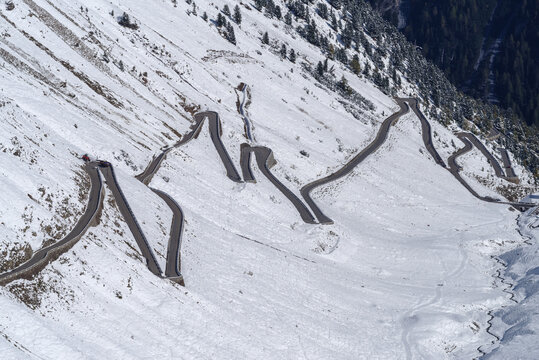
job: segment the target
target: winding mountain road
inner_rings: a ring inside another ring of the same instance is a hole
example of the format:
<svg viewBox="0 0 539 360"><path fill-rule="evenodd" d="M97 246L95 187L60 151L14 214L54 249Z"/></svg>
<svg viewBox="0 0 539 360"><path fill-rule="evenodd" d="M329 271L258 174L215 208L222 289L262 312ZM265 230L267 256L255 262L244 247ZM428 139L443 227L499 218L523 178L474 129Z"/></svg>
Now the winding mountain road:
<svg viewBox="0 0 539 360"><path fill-rule="evenodd" d="M460 140L466 145L451 155L448 159L449 170L462 185L474 196L482 200L487 201L496 200L494 199L481 197L459 174L460 170L460 166L457 164L456 159L461 156L473 149L473 144L465 137L461 137Z"/></svg>
<svg viewBox="0 0 539 360"><path fill-rule="evenodd" d="M95 218L101 207L103 195L102 188L102 183L97 166L97 162L90 162L85 165L84 169L90 177L91 185L88 197L88 203L84 212L72 230L61 240L53 244L36 251L29 260L20 265L8 272L0 274L0 285L5 285L14 280L21 278L29 278L43 269L48 264L58 258L61 254L70 249L93 223Z"/></svg>
<svg viewBox="0 0 539 360"><path fill-rule="evenodd" d="M512 167L510 159L507 150L504 148L499 148L506 173L507 178L510 180L514 181L518 181L518 178Z"/></svg>
<svg viewBox="0 0 539 360"><path fill-rule="evenodd" d="M270 169L275 163L272 150L267 147L250 145L245 143L241 145L240 165L245 182L256 183L251 167L251 154L255 155L258 167L264 175L292 204L306 223L315 224L317 219L322 224L332 224L333 220L324 214L311 197L311 192L315 189L345 176L370 155L377 151L385 141L392 125L411 108L420 120L424 145L436 163L445 168L474 196L483 201L510 205L522 211L536 205L529 203L506 202L480 195L460 176L460 168L456 161L458 157L470 151L474 145L482 152L494 169L497 176L505 178L505 174L497 161L481 142L473 134L459 132L458 137L465 145L449 157L447 166L433 145L430 124L419 109L418 100L413 98L394 98L401 109L383 121L374 140L342 167L329 175L305 185L300 192L314 214L309 209L298 197L271 173ZM74 245L92 224L102 206L103 201L102 182L99 174L100 170L116 201L118 208L135 239L150 271L157 276L185 285L181 270L180 250L184 225L184 215L182 209L174 199L164 192L150 187L152 191L166 202L173 214L166 259L166 266L164 275L150 246L118 183L112 165L105 161L92 161L85 164L84 168L92 181L86 210L70 233L56 243L35 252L29 260L10 271L0 275L0 285L4 285L16 279L31 277ZM205 119L208 119L210 136L225 169L228 178L235 182L243 182L221 139L222 131L219 115L213 111L197 113L194 117L195 121L190 127L190 131L175 144L166 148L150 162L144 171L135 177L144 184L148 185L168 153L173 149L181 146L198 137L201 131ZM246 84L242 87L244 98L240 106L240 112L244 118L247 138L252 141L249 122L244 112ZM506 169L511 169L508 155L502 151L502 157Z"/></svg>
<svg viewBox="0 0 539 360"><path fill-rule="evenodd" d="M404 99L397 99L400 110L384 120L374 140L365 148L363 150L337 171L323 178L314 181L304 186L300 191L301 194L314 213L316 217L321 224L333 224L333 220L324 214L312 198L310 194L315 188L319 187L343 177L350 173L353 169L370 155L376 151L385 141L390 128L400 117L409 112L409 107Z"/></svg>
<svg viewBox="0 0 539 360"><path fill-rule="evenodd" d="M487 159L490 164L494 170L497 177L501 178L505 178L505 174L502 168L497 160L488 150L485 146L475 135L470 133L460 132L455 135L461 140L464 138L468 139Z"/></svg>
<svg viewBox="0 0 539 360"><path fill-rule="evenodd" d="M323 213L311 196L311 192L316 188L339 179L348 174L358 165L370 155L379 149L384 142L391 127L400 117L408 112L410 107L412 109L421 122L423 143L435 162L452 173L458 181L468 189L472 195L482 200L490 202L510 205L520 210L533 207L533 204L524 203L504 202L493 198L480 196L459 174L459 167L455 161L457 157L471 150L472 146L471 141L477 144L477 146L489 160L498 174L505 178L502 170L495 158L488 151L484 145L472 134L460 133L459 138L464 142L466 146L453 155L449 160L451 166L448 168L434 146L432 139L432 130L430 124L419 108L418 100L414 98L395 98L396 102L400 106L400 110L384 120L374 140L365 148L351 160L338 170L323 178L314 181L304 186L300 191L307 203L313 211L316 217L321 224L333 224L333 220Z"/></svg>
<svg viewBox="0 0 539 360"><path fill-rule="evenodd" d="M181 138L182 139L172 146L167 148L152 160L143 172L135 177L145 184L148 185L152 177L157 171L160 165L168 153L172 150L181 146L198 137L200 133L205 119L208 118L210 135L213 143L225 167L228 176L232 181L241 182L241 179L225 147L221 140L221 136L222 132L221 123L218 113L211 111L204 112L198 113L194 116L195 121L190 127L190 132Z"/></svg>
<svg viewBox="0 0 539 360"><path fill-rule="evenodd" d="M271 173L270 169L275 163L272 150L266 147L260 146L253 147L245 143L241 145L240 165L245 182L255 183L256 181L252 173L250 165L251 154L254 153L256 158L257 164L259 169L278 190L282 192L285 197L292 203L299 213L304 222L315 225L316 221L312 214L302 201L290 190L283 184Z"/></svg>
<svg viewBox="0 0 539 360"><path fill-rule="evenodd" d="M184 216L181 207L177 204L175 200L163 191L151 188L151 190L164 200L171 209L173 213L173 217L170 232L170 239L168 244L166 261L165 278L172 279L184 286L183 277L180 270L181 268L180 252L184 223Z"/></svg>
<svg viewBox="0 0 539 360"><path fill-rule="evenodd" d="M206 118L208 119L209 125L210 136L215 147L223 163L228 177L235 182L241 182L241 179L224 145L221 140L222 130L219 116L216 112L210 111L198 113L194 116L195 121L190 127L190 131L185 135L174 145L164 149L160 154L153 159L142 173L136 176L137 179L146 185L148 185L168 153L175 148L181 147L193 139L198 138ZM167 250L167 259L165 271L165 277L184 286L184 280L180 270L181 268L181 259L180 254L184 223L184 215L182 210L178 203L170 196L164 192L150 187L152 191L164 200L171 210L173 214L169 240ZM153 252L149 250L145 253L151 253L153 258Z"/></svg>
<svg viewBox="0 0 539 360"><path fill-rule="evenodd" d="M515 208L521 211L524 211L537 205L532 203L512 202L504 201L487 196L481 196L461 177L460 172L461 168L457 163L457 158L472 150L474 146L479 142L482 145L476 146L482 153L481 146L487 152L489 156L485 156L489 159L494 157L490 154L486 148L473 134L463 133L458 133L457 137L463 142L465 146L454 153L448 158L449 169L450 173L475 197L483 201L513 206ZM494 158L495 161L489 160L499 178L506 178L504 173L496 170L494 164L498 164L499 168L499 164ZM471 139L477 140L475 142Z"/></svg>
<svg viewBox="0 0 539 360"><path fill-rule="evenodd" d="M437 151L434 146L432 139L432 132L430 124L419 108L419 104L418 99L414 98L396 98L397 102L402 101L406 101L410 106L416 115L419 119L421 123L422 129L422 136L424 144L428 151L431 155L436 163L446 169L446 165Z"/></svg>
<svg viewBox="0 0 539 360"><path fill-rule="evenodd" d="M107 166L101 166L100 168L113 195L116 201L119 210L127 224L137 243L142 254L146 260L148 269L155 275L161 277L162 271L154 254L143 232L118 183L113 168L110 164Z"/></svg>

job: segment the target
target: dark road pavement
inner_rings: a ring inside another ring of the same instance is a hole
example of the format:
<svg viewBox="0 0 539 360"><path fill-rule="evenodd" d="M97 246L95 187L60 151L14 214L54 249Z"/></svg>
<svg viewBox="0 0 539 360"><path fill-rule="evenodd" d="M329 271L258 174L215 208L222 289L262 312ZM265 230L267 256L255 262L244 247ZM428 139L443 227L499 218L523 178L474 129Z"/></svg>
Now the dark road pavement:
<svg viewBox="0 0 539 360"><path fill-rule="evenodd" d="M304 186L300 191L301 194L314 213L316 217L321 224L333 224L333 220L324 214L311 197L311 193L315 188L319 187L343 177L350 173L353 169L370 155L376 151L385 141L391 125L403 115L409 112L409 108L405 101L401 99L397 99L397 102L401 109L398 112L393 114L384 120L374 140L365 148L363 150L337 171L323 178L314 181Z"/></svg>
<svg viewBox="0 0 539 360"><path fill-rule="evenodd" d="M260 170L266 177L294 206L299 213L303 221L310 224L316 223L315 219L309 210L301 200L281 182L271 173L270 169L273 165L274 162L272 150L266 147L260 146L252 147L245 143L241 145L241 151L240 164L245 182L255 183L256 181L252 173L250 165L251 154L255 155L258 167Z"/></svg>
<svg viewBox="0 0 539 360"><path fill-rule="evenodd" d="M537 204L508 202L480 195L461 177L457 159L476 146L490 162L499 177L506 178L502 168L495 158L481 142L474 135L466 133L456 134L465 145L448 158L448 168L436 150L433 143L431 126L420 110L418 100L413 98L394 98L401 109L383 121L374 139L360 152L335 172L304 186L300 191L307 204L313 212L289 189L273 175L270 169L275 163L272 150L262 146L241 145L240 164L245 182L255 182L250 163L253 153L259 169L264 175L292 204L306 223L315 224L317 219L322 224L332 224L333 220L324 214L311 197L311 192L315 189L345 176L369 156L379 149L386 139L392 125L411 108L420 120L424 145L436 163L445 168L475 197L484 201L512 206L523 211ZM164 275L148 242L117 181L112 165L105 161L90 161L83 166L91 181L87 208L75 226L65 237L56 243L35 252L29 260L10 271L0 275L0 286L19 278L29 278L41 270L49 263L71 248L92 224L103 203L103 188L99 170L101 171L121 213L136 241L150 271L157 276L185 285L181 271L180 253L184 223L184 215L181 208L175 200L163 191L149 188L168 205L173 214L166 259L166 266ZM198 137L201 131L205 119L208 119L210 136L225 169L227 177L235 182L243 182L221 139L222 131L219 115L212 111L197 113L188 133L172 146L166 148L150 162L144 171L135 177L141 182L148 185L168 153L173 149L181 146ZM514 175L507 152L502 148L502 161L509 177ZM247 137L251 139L250 126L246 124ZM246 101L244 97L240 110Z"/></svg>
<svg viewBox="0 0 539 360"><path fill-rule="evenodd" d="M90 177L91 185L88 198L88 203L84 212L72 230L61 240L51 245L36 251L29 260L10 271L0 275L0 285L4 285L18 278L25 278L30 277L44 268L49 263L71 248L91 225L100 208L102 201L102 182L98 171L96 161L85 164L84 169Z"/></svg>

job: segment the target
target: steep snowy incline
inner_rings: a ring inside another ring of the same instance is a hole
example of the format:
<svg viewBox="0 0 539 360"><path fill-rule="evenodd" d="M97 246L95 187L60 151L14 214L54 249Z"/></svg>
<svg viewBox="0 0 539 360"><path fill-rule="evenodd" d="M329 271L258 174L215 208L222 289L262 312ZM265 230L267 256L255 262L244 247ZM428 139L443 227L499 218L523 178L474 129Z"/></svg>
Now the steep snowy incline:
<svg viewBox="0 0 539 360"><path fill-rule="evenodd" d="M271 149L276 162L270 173L292 193L287 198L252 160L253 185L230 180L205 122L196 140L171 149L148 185L166 193L180 205L185 219L181 259L185 288L150 273L108 187L104 187L104 207L79 243L30 280L18 280L0 289L0 353L7 359L119 358L274 359L302 358L340 359L428 357L433 358L474 358L494 340L488 330L489 312L511 302L494 276L502 266L490 257L509 250L522 240L514 230L516 214L507 206L479 201L434 160L423 143L420 120L411 112L398 120L379 148L346 176L312 192L313 200L335 221L334 225L305 224L289 197L301 199L300 188L337 170L373 141L384 119L400 109L397 103L364 78L356 76L332 60L336 80L345 75L350 86L374 106L370 111L315 80L307 69L325 57L281 21L267 18L250 3L224 2L194 4L166 1L74 1L20 0L12 11L0 12L0 189L0 267L9 270L34 251L68 233L84 210L90 186L79 157L84 153L112 162L122 190L161 268L165 270L172 216L168 203L135 178L161 151L187 138L197 112L212 111L219 113L221 138L233 165L240 170L241 145L247 141L237 91L240 82L250 86L248 114L257 147ZM214 21L224 4L241 6L242 26L234 25L237 45L230 44L219 32ZM457 136L438 123L432 122L433 144L444 161L456 150ZM281 58L279 50L283 43L298 54L296 62ZM116 20L126 11L138 30L121 27ZM261 45L262 33L269 32L270 45ZM466 156L475 164L482 155L471 152ZM414 84L403 83L405 91L413 94ZM479 170L465 166L471 177ZM482 194L491 191L478 182ZM530 176L517 169L525 182ZM328 25L316 18L326 32Z"/></svg>

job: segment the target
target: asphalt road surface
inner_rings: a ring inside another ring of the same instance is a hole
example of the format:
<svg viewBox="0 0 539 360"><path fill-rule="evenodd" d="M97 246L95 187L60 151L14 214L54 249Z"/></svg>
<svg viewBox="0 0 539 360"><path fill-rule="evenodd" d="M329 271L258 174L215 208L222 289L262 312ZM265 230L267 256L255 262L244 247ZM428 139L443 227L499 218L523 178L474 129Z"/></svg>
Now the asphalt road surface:
<svg viewBox="0 0 539 360"><path fill-rule="evenodd" d="M36 251L29 260L8 272L0 274L0 285L4 285L18 278L27 278L38 272L42 269L49 263L57 258L75 244L90 225L95 217L100 207L102 199L102 182L98 171L96 161L85 164L84 168L91 180L91 186L88 199L88 203L84 212L72 230L62 239L56 243Z"/></svg>
<svg viewBox="0 0 539 360"><path fill-rule="evenodd" d="M487 196L481 196L461 177L460 172L461 168L457 163L457 158L473 149L474 144L489 160L489 163L494 167L497 177L506 178L498 163L495 159L492 154L490 154L486 148L476 137L471 134L463 133L456 134L465 146L454 153L448 158L449 169L450 173L475 197L483 201L513 206L515 208L521 211L524 211L535 206L537 204L516 202L509 202ZM496 171L495 163L498 166L500 171ZM475 144L480 144L479 147ZM482 147L485 150L481 150ZM488 153L488 156L484 153Z"/></svg>
<svg viewBox="0 0 539 360"><path fill-rule="evenodd" d="M464 138L468 139L487 159L490 164L493 168L497 177L501 178L505 178L505 174L502 168L496 158L492 155L481 141L474 135L470 133L461 132L456 134L457 137L462 140Z"/></svg>
<svg viewBox="0 0 539 360"><path fill-rule="evenodd" d="M156 189L151 188L151 190L163 199L171 209L173 213L173 217L170 232L170 239L168 245L166 261L165 276L167 278L177 282L184 286L184 281L180 270L181 268L181 263L180 252L183 232L184 224L184 216L180 206L176 202L174 199L164 192Z"/></svg>
<svg viewBox="0 0 539 360"><path fill-rule="evenodd" d="M240 164L245 182L255 183L256 181L252 173L250 165L251 154L254 153L256 158L257 164L259 169L274 186L292 203L299 213L304 222L313 224L317 222L309 210L301 200L271 173L270 169L275 163L272 150L266 147L260 146L253 147L245 143L241 145Z"/></svg>
<svg viewBox="0 0 539 360"><path fill-rule="evenodd" d="M29 260L10 271L0 275L0 285L4 285L18 278L27 278L38 272L74 245L92 223L103 202L102 184L98 169L100 169L116 201L118 207L138 245L150 271L159 277L163 277L162 272L152 250L125 197L118 184L112 165L105 161L87 162L84 168L90 177L91 185L87 208L71 232L58 242L35 252ZM510 205L520 210L536 206L530 203L521 203L505 202L489 197L480 196L460 175L456 159L476 146L487 158L499 176L504 177L503 171L496 160L476 137L470 134L461 133L456 136L466 145L448 158L449 169L436 150L432 141L431 126L420 110L417 99L409 98L395 98L401 109L384 120L374 140L363 150L336 172L304 186L300 192L318 220L322 224L332 224L333 220L325 215L310 196L312 190L347 175L359 164L378 149L385 141L390 128L401 116L408 113L410 106L421 121L423 142L436 163L450 171L455 177L472 195L484 201ZM222 161L228 177L237 183L242 181L228 153L221 140L222 130L219 115L212 111L195 114L195 121L190 128L190 132L172 146L164 149L159 155L154 158L142 173L135 177L147 186L169 151L197 138L202 128L204 120L208 119L211 139ZM271 149L260 146L253 147L247 144L242 144L240 158L241 169L246 182L256 182L250 167L251 154L254 153L260 170L293 204L304 221L311 224L317 223L306 205L272 174L270 169L275 163ZM180 254L184 217L180 206L167 194L159 190L150 188L167 203L173 213L169 242L167 252L167 262L164 277L184 285L180 270L181 266ZM507 152L503 148L502 157L505 167L512 170ZM244 107L246 86L243 87L244 97L240 110ZM250 139L250 127L247 119L246 130ZM241 114L246 118L242 109Z"/></svg>
<svg viewBox="0 0 539 360"><path fill-rule="evenodd" d="M421 123L422 129L422 136L424 144L427 149L437 164L445 168L446 166L440 155L438 153L433 144L432 140L432 136L431 125L420 110L419 107L417 98L396 98L397 102L400 101L406 101L410 106L416 115L419 119Z"/></svg>
<svg viewBox="0 0 539 360"><path fill-rule="evenodd" d="M190 127L190 132L181 138L182 139L172 146L166 149L152 160L143 172L135 177L146 185L151 181L151 177L155 174L167 154L173 149L181 146L198 137L201 131L205 119L208 118L209 126L210 136L215 147L225 167L227 175L232 181L241 182L241 179L225 147L221 140L222 129L220 119L218 113L211 111L204 112L198 113L194 116L195 121Z"/></svg>
<svg viewBox="0 0 539 360"><path fill-rule="evenodd" d="M506 149L504 148L499 148L500 154L501 152L502 159L506 173L507 177L511 179L518 179L518 178L512 167L510 159Z"/></svg>
<svg viewBox="0 0 539 360"><path fill-rule="evenodd" d="M146 260L147 266L151 272L157 276L161 277L162 272L151 248L126 199L118 184L112 165L107 165L109 166L100 167L102 173L116 201L119 210L127 224L134 238L137 243L142 254Z"/></svg>
<svg viewBox="0 0 539 360"><path fill-rule="evenodd" d="M435 148L432 139L432 134L431 125L420 110L417 99L413 98L395 98L400 108L398 112L393 114L383 122L374 140L363 150L350 161L337 171L323 178L310 183L306 185L301 189L301 193L307 203L313 211L316 217L321 224L333 224L333 220L324 214L311 197L310 194L316 188L338 179L348 174L359 164L366 158L377 150L385 141L390 128L400 117L408 112L408 103L421 122L422 130L422 138L426 148L436 163L450 171L460 183L464 185L474 196L482 200L490 202L510 205L520 210L523 210L534 206L533 204L523 203L504 202L494 198L481 196L459 175L459 167L456 162L456 158L466 152L471 150L472 144L468 139L477 144L478 147L485 155L498 173L503 177L503 172L495 159L475 136L469 136L463 133L459 138L465 143L465 147L454 154L449 158L450 165L449 169Z"/></svg>
<svg viewBox="0 0 539 360"><path fill-rule="evenodd" d="M190 127L190 131L172 146L164 149L159 155L154 158L142 173L136 176L138 180L147 185L148 185L168 153L175 148L181 147L199 136L205 119L208 118L209 126L210 136L215 147L223 163L228 177L235 182L241 182L241 179L225 147L221 140L222 130L219 116L216 112L210 111L198 113L194 116L195 121ZM164 192L150 187L152 191L162 198L172 211L173 215L167 253L167 261L165 271L165 277L184 286L184 280L180 270L181 266L180 253L182 236L184 225L184 217L183 212L178 204L174 199Z"/></svg>
<svg viewBox="0 0 539 360"><path fill-rule="evenodd" d="M378 149L385 141L390 128L394 122L398 120L404 114L408 113L409 108L404 99L396 99L401 109L384 120L374 140L364 149L351 160L338 170L335 172L323 178L314 181L304 186L300 191L301 194L314 213L316 217L321 224L333 224L333 220L324 214L311 197L311 193L314 189L343 177L348 174L359 164Z"/></svg>

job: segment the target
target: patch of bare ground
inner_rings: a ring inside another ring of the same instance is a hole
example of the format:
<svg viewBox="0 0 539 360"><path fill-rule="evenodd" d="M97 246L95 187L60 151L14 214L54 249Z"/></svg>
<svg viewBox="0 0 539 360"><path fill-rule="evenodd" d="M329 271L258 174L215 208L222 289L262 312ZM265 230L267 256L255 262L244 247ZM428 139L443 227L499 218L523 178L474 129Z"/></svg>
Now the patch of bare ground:
<svg viewBox="0 0 539 360"><path fill-rule="evenodd" d="M168 124L166 122L162 122L165 127L180 139L182 138L182 135L172 127Z"/></svg>
<svg viewBox="0 0 539 360"><path fill-rule="evenodd" d="M22 244L20 243L16 243L9 248L10 249L5 248L2 250L0 250L0 273L6 272L17 267L30 259L33 253L31 246L27 243Z"/></svg>
<svg viewBox="0 0 539 360"><path fill-rule="evenodd" d="M533 191L532 189L526 187L520 186L513 184L509 184L505 185L497 186L496 191L509 200L513 202L517 202L519 201Z"/></svg>
<svg viewBox="0 0 539 360"><path fill-rule="evenodd" d="M188 103L185 96L177 92L175 92L178 97L180 100L180 106L182 107L184 111L192 115L193 116L200 111L200 105L192 104L193 103Z"/></svg>
<svg viewBox="0 0 539 360"><path fill-rule="evenodd" d="M62 225L69 221L73 223L81 216L84 207L80 208L74 206L71 202L71 196L67 194L63 195L62 200L55 204L53 201L54 195L50 193L43 187L39 187L40 198L36 200L41 204L47 207L51 212L54 208L56 212L52 219L53 223L47 223L41 222L40 226L42 231L47 235L47 240L43 241L42 248L53 244L65 237L69 231L71 226ZM84 171L78 170L73 178L78 188L78 199L80 203L86 203L90 189L90 180Z"/></svg>
<svg viewBox="0 0 539 360"><path fill-rule="evenodd" d="M222 59L226 62L231 63L247 64L248 63L258 63L258 61L250 56L246 54L233 52L234 51L220 50L207 50L207 55L202 58L203 61L216 63L218 60Z"/></svg>
<svg viewBox="0 0 539 360"><path fill-rule="evenodd" d="M41 307L44 299L54 293L56 298L68 306L74 299L74 291L61 286L57 277L58 276L51 276L46 280L44 280L43 274L39 273L30 280L17 280L7 286L7 290L12 293L15 297L31 309L35 310ZM56 270L54 275L60 275Z"/></svg>

